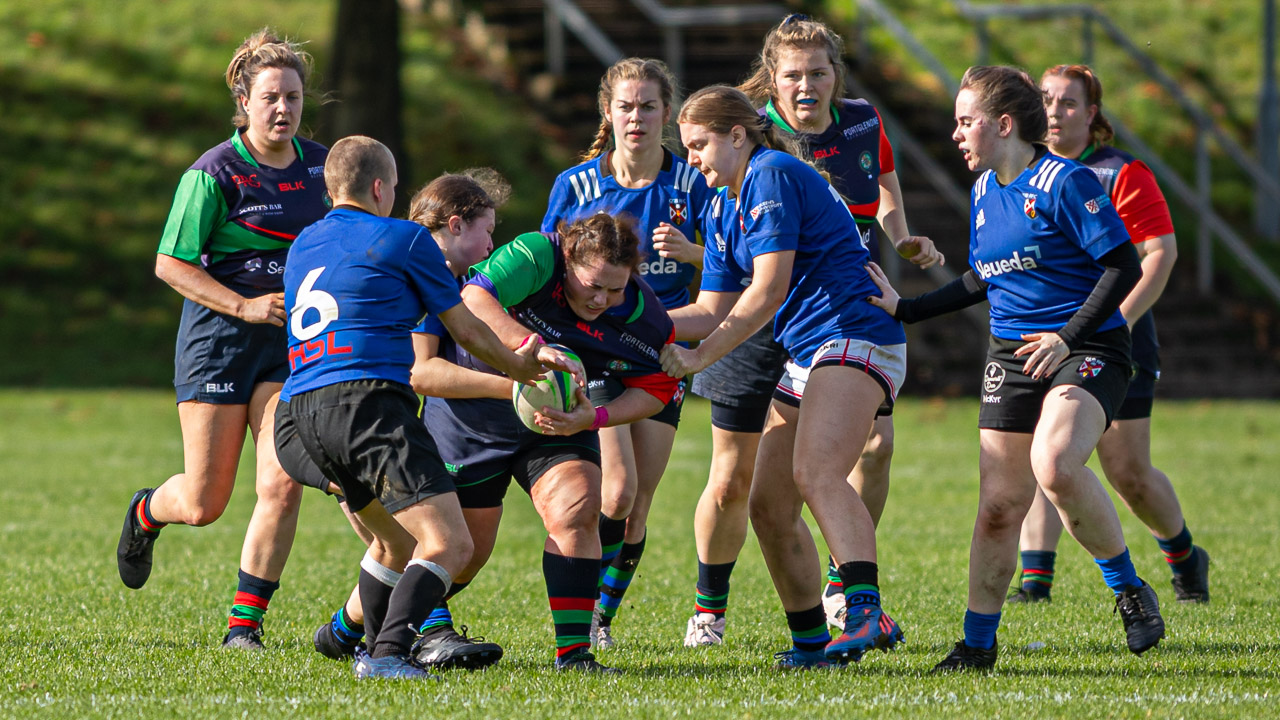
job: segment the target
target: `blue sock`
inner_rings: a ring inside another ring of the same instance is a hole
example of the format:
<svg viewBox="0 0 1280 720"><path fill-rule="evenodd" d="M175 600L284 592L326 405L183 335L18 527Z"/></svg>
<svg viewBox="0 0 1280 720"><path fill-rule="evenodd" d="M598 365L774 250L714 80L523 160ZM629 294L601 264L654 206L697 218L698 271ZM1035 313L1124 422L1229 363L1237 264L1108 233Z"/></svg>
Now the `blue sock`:
<svg viewBox="0 0 1280 720"><path fill-rule="evenodd" d="M1140 587L1143 583L1138 577L1130 559L1130 555L1127 547L1121 554L1109 559L1095 559L1095 563L1101 568L1104 581L1113 592L1118 594L1131 587Z"/></svg>
<svg viewBox="0 0 1280 720"><path fill-rule="evenodd" d="M364 636L364 624L357 623L351 618L345 605L333 614L331 621L332 632L340 641L347 645L356 645Z"/></svg>
<svg viewBox="0 0 1280 720"><path fill-rule="evenodd" d="M434 608L420 627L419 632L425 634L431 630L440 627L453 626L453 618L446 602L442 602Z"/></svg>
<svg viewBox="0 0 1280 720"><path fill-rule="evenodd" d="M963 626L964 630L964 643L969 647L981 649L989 649L994 646L1001 616L1000 612L989 614L977 613L966 609Z"/></svg>

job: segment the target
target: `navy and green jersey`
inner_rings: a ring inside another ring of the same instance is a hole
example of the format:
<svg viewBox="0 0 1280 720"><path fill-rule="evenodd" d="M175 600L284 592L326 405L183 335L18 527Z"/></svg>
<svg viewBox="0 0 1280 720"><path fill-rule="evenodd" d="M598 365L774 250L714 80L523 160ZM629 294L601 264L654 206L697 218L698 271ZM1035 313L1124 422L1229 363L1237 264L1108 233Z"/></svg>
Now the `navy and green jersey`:
<svg viewBox="0 0 1280 720"><path fill-rule="evenodd" d="M297 158L288 168L279 169L258 164L245 145L239 130L231 138L208 151L183 174L157 252L200 265L216 279L241 294L253 296L281 291L286 257L290 245L306 226L322 218L328 210L323 173L328 149L310 140L292 139Z"/></svg>
<svg viewBox="0 0 1280 720"><path fill-rule="evenodd" d="M794 137L810 159L830 176L830 182L842 196L859 225L863 241L867 245L873 260L879 261L878 243L874 242L876 220L880 202L879 176L895 170L894 154L877 110L865 100L844 98L833 101L831 108L833 122L821 133L799 132L790 127L770 101L761 111L780 128Z"/></svg>
<svg viewBox="0 0 1280 720"><path fill-rule="evenodd" d="M545 233L558 232L560 222L570 223L601 212L613 215L628 213L636 218L643 256L640 271L666 308L681 307L689 303L689 286L695 274L695 266L659 256L652 246L652 233L663 221L677 228L692 242L701 242L700 217L712 193L699 173L685 161L664 148L663 166L655 180L644 188L632 189L621 186L609 171L606 153L559 174L553 186L541 230Z"/></svg>
<svg viewBox="0 0 1280 720"><path fill-rule="evenodd" d="M1003 339L1018 340L1023 333L1059 331L1082 306L1104 272L1097 259L1130 240L1128 234L1110 198L1092 171L1077 162L1052 154L1039 145L1037 159L1010 184L1002 187L992 169L982 173L972 189L969 263L988 286L992 335ZM1118 309L1096 331L1101 332L1126 324Z"/></svg>
<svg viewBox="0 0 1280 720"><path fill-rule="evenodd" d="M290 396L336 383L364 379L384 379L408 385L414 358L410 333L428 312L437 315L461 303L458 286L430 232L416 223L377 216L343 205L304 230L290 247L285 274L285 303L289 311L288 323L290 376L286 389Z"/></svg>
<svg viewBox="0 0 1280 720"><path fill-rule="evenodd" d="M573 312L565 297L565 265L558 234L525 233L496 250L491 257L473 267L467 283L485 288L524 326L540 334L547 342L565 345L580 357L589 380L616 377L628 387L639 387L667 404L677 391L677 380L663 373L659 359L662 348L674 339L674 326L663 305L645 280L633 274L626 285L623 304L605 311L594 320L584 320Z"/></svg>
<svg viewBox="0 0 1280 720"><path fill-rule="evenodd" d="M832 339L862 339L882 345L904 343L902 325L864 300L878 291L864 268L870 257L858 237L858 228L840 195L818 172L804 162L785 153L759 147L752 153L738 199L728 208L728 190L719 192L710 212L709 234L701 288L717 292L740 292L750 282L755 256L790 250L796 252L787 295L775 318L774 337L798 364L806 368L821 344Z"/></svg>

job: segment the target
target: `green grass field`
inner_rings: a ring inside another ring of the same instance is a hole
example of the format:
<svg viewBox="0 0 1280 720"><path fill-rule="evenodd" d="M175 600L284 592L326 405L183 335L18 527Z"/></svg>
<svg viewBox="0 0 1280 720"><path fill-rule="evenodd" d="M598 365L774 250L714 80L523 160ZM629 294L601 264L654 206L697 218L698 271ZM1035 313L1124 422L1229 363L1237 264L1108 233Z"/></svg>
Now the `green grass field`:
<svg viewBox="0 0 1280 720"><path fill-rule="evenodd" d="M450 674L438 685L355 681L348 668L313 653L309 635L346 596L362 549L329 499L308 491L294 554L267 619L268 652L257 655L219 651L243 533L253 501L248 461L242 467L244 483L222 520L204 529L169 528L157 546L156 569L146 589L130 592L119 583L112 556L125 503L134 488L157 483L182 465L176 413L166 392L58 392L0 390L0 486L7 518L0 524L2 640L0 715L8 717L671 717L815 717L825 715L896 717L1280 717L1280 634L1275 597L1280 570L1275 469L1280 462L1280 406L1266 403L1161 403L1156 416L1154 456L1178 484L1196 539L1214 555L1212 606L1177 606L1156 547L1133 517L1122 514L1139 570L1163 594L1170 636L1141 660L1130 655L1098 572L1078 545L1063 543L1053 606L1016 607L1005 614L999 670L994 676L934 678L925 674L959 636L970 530L976 499L975 403L905 400L899 405L893 490L879 536L886 605L905 628L908 644L841 671L781 675L771 669L772 653L787 647L784 619L752 539L733 578L728 645L700 652L680 647L696 574L691 518L709 461L707 405L690 402L652 522L647 553L615 627L621 645L601 658L627 672L618 679L553 674L549 614L540 573L541 528L524 494L513 490L494 560L453 606L460 621L507 648L507 657L490 671Z"/></svg>

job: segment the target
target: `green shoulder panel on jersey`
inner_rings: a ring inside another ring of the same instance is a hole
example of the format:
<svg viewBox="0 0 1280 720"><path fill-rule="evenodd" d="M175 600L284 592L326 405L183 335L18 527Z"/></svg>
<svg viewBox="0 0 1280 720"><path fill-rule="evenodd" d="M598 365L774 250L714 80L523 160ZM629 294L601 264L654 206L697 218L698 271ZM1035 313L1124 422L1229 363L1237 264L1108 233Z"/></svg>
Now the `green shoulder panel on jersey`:
<svg viewBox="0 0 1280 720"><path fill-rule="evenodd" d="M523 234L499 248L486 260L473 267L472 271L485 276L497 290L499 303L504 307L512 307L540 290L552 279L556 263L556 248L546 236L538 232Z"/></svg>
<svg viewBox="0 0 1280 720"><path fill-rule="evenodd" d="M214 229L226 223L228 208L222 192L214 178L202 170L190 169L181 177L157 252L183 260L198 264Z"/></svg>

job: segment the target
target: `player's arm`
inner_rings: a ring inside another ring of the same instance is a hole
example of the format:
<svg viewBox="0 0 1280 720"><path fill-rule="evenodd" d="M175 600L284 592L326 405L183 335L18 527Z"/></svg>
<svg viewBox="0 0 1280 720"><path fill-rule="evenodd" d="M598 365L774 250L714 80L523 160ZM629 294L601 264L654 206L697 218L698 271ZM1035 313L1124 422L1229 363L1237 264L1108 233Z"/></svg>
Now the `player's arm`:
<svg viewBox="0 0 1280 720"><path fill-rule="evenodd" d="M438 355L441 337L435 334L415 332L412 337L415 358L411 373L411 384L415 392L421 395L444 398L489 398L506 399L511 397L513 381L509 378L462 367Z"/></svg>
<svg viewBox="0 0 1280 720"><path fill-rule="evenodd" d="M160 242L155 267L155 275L187 298L217 312L252 323L270 323L281 327L286 317L283 293L270 293L254 298L246 298L213 278L199 263L206 243L215 228L226 219L228 210L224 196L215 179L201 170L190 169L181 177Z"/></svg>
<svg viewBox="0 0 1280 720"><path fill-rule="evenodd" d="M666 222L661 222L653 232L651 241L654 249L661 257L692 265L700 271L703 267L703 247L687 236L678 228Z"/></svg>
<svg viewBox="0 0 1280 720"><path fill-rule="evenodd" d="M904 205L899 182L895 170L879 175L880 200L877 215L877 219L891 241L897 253L922 269L937 264L945 264L945 258L929 237L910 235L905 217Z"/></svg>
<svg viewBox="0 0 1280 720"><path fill-rule="evenodd" d="M1120 310L1131 328L1152 307L1162 294L1170 277L1177 257L1176 237L1171 233L1147 240L1135 246L1141 259L1142 277L1120 306Z"/></svg>
<svg viewBox="0 0 1280 720"><path fill-rule="evenodd" d="M788 291L795 254L795 250L782 250L756 255L753 260L752 282L742 293L724 318L696 349L688 349L672 344L665 347L662 353L662 369L673 377L682 377L706 368L756 332L775 316L785 299Z"/></svg>
<svg viewBox="0 0 1280 720"><path fill-rule="evenodd" d="M455 341L479 359L506 374L514 380L523 384L530 384L547 371L538 357L538 352L542 347L536 336L525 334L527 341L518 347L518 352L510 351L489 326L470 311L465 303L459 303L436 315Z"/></svg>
<svg viewBox="0 0 1280 720"><path fill-rule="evenodd" d="M271 293L253 298L247 298L225 286L198 265L162 253L157 255L155 272L157 276L186 298L220 313L251 323L268 323L282 327L286 318L283 293Z"/></svg>
<svg viewBox="0 0 1280 720"><path fill-rule="evenodd" d="M668 310L669 315L674 324L676 340L688 341L706 339L726 317L742 293L717 292L704 289L699 291L695 302L679 308Z"/></svg>

